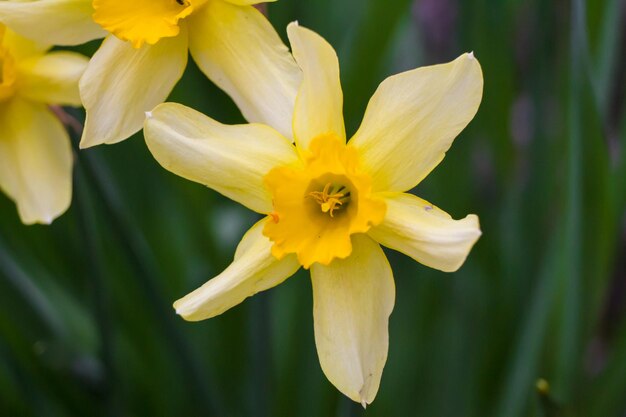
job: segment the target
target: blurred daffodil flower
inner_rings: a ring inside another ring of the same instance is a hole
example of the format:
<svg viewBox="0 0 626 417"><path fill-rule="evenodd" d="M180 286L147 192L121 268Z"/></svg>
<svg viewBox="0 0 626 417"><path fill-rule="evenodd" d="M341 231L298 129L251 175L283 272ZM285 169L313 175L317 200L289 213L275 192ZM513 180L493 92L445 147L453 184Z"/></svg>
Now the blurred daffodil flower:
<svg viewBox="0 0 626 417"><path fill-rule="evenodd" d="M481 233L475 214L456 221L437 207L405 191L412 189L442 160L451 143L474 116L481 102L483 82L480 65L472 54L464 54L453 62L409 71L386 79L373 95L359 131L346 143L338 62L334 49L318 35L293 23L287 30L294 56L303 73L292 118L295 145L275 128L262 124L226 126L182 105L165 103L149 113L143 129L149 149L163 167L183 177L203 184L265 216L245 234L235 253L234 262L219 275L174 304L178 314L191 321L206 319L220 314L254 294L277 285L295 273L302 266L310 269L313 286L315 337L321 367L328 378L343 394L364 405L372 402L378 390L388 350L388 320L394 306L395 288L391 268L379 244L402 252L428 266L445 271L458 270Z"/></svg>
<svg viewBox="0 0 626 417"><path fill-rule="evenodd" d="M40 223L49 224L70 206L72 191L72 172L73 158L69 136L63 125L47 105L80 105L78 81L87 66L87 58L72 52L47 52L49 47L24 39L0 25L0 189L15 201L22 222L26 224Z"/></svg>
<svg viewBox="0 0 626 417"><path fill-rule="evenodd" d="M99 50L94 54L80 83L80 92L87 116L81 143L82 148L105 143L111 144L124 140L141 129L145 112L165 100L185 70L189 51L201 70L214 82L231 96L249 121L278 125L278 121L290 119L300 74L294 61L267 19L251 5L264 2L257 0L45 0L25 1L0 0L0 21L22 35L38 41L60 45L74 45L106 36ZM290 125L279 126L283 134L291 134ZM251 94L252 87L261 94Z"/></svg>

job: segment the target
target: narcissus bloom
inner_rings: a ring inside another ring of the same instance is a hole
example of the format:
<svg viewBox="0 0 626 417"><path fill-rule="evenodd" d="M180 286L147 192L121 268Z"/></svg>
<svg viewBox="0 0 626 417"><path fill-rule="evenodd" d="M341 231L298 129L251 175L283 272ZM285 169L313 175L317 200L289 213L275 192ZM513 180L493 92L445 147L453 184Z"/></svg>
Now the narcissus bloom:
<svg viewBox="0 0 626 417"><path fill-rule="evenodd" d="M81 148L122 141L141 129L145 112L164 101L182 75L187 64L188 50L203 72L234 99L247 120L277 126L283 134L291 135L290 125L280 125L280 121L290 120L300 75L293 59L267 19L251 5L264 1L252 0L38 0L32 1L0 0L0 21L17 32L32 39L58 45L74 45L106 36L101 46L92 58L80 84L80 93L87 115ZM252 84L258 94L250 94Z"/></svg>
<svg viewBox="0 0 626 417"><path fill-rule="evenodd" d="M78 81L87 64L87 58L72 52L57 52L47 53L49 47L24 39L0 25L0 189L15 201L22 222L26 224L41 223L47 224L66 211L71 202L73 157L69 136L63 125L47 105L80 105Z"/></svg>
<svg viewBox="0 0 626 417"><path fill-rule="evenodd" d="M182 105L167 103L159 106L149 114L144 126L145 139L151 152L163 167L181 176L203 184L265 216L246 233L236 251L233 263L222 273L174 304L178 314L191 321L211 318L242 302L245 298L279 284L302 267L310 269L313 287L315 338L321 366L328 379L344 394L365 406L375 398L388 352L388 320L394 304L395 290L391 268L379 244L402 252L428 266L445 271L458 270L481 233L475 214L458 221L433 205L407 192L419 183L443 158L453 140L473 118L481 101L483 81L480 65L472 54L465 54L447 64L421 68L394 76L382 83L371 100L359 131L347 142L342 113L343 100L337 58L333 48L314 32L293 24L287 29L294 56L303 73L292 120L295 145L273 127L261 124L226 126Z"/></svg>

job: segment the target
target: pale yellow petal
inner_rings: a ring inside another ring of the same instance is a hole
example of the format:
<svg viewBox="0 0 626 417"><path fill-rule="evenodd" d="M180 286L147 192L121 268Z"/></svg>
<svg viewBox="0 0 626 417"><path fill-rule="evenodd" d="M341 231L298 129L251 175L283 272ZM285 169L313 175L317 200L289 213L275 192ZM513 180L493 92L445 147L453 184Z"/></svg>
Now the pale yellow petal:
<svg viewBox="0 0 626 417"><path fill-rule="evenodd" d="M391 268L380 246L365 235L353 235L353 253L346 259L333 261L328 267L316 263L310 268L313 286L315 339L321 366L326 376L343 394L365 406L373 401L378 390L388 351L388 320L395 302L395 287Z"/></svg>
<svg viewBox="0 0 626 417"><path fill-rule="evenodd" d="M345 131L343 115L343 95L340 82L338 58L332 46L316 33L308 29L301 27L296 23L291 23L288 27L288 33L294 56L303 73L303 80L300 86L296 100L293 124L294 134L298 148L302 150L308 149L309 144L314 138L323 134L334 133L345 142Z"/></svg>
<svg viewBox="0 0 626 417"><path fill-rule="evenodd" d="M457 271L464 262L473 246L481 234L477 215L470 215L460 220L454 220L448 214L424 200L410 194L398 193L386 195L387 212L384 221L379 225L372 228L368 233L371 237L383 245L406 254L424 265L446 272Z"/></svg>
<svg viewBox="0 0 626 417"><path fill-rule="evenodd" d="M113 36L107 37L100 48L92 58L80 82L80 92L86 111L86 122L80 146L84 148L105 143L110 144L122 141L141 129L146 112L165 100L183 74L187 61L187 36L182 32L180 36L162 39L155 45L145 45L139 49L133 48L130 43L121 41Z"/></svg>
<svg viewBox="0 0 626 417"><path fill-rule="evenodd" d="M51 44L40 43L24 37L10 30L5 28L4 35L1 39L2 46L8 50L13 58L17 61L20 61L28 58L42 55L51 48Z"/></svg>
<svg viewBox="0 0 626 417"><path fill-rule="evenodd" d="M292 138L292 123L293 111L296 94L301 77L301 73L293 58L274 29L264 16L252 6L238 6L222 1L211 1L190 17L190 52L200 68L211 80L232 97L246 119L250 122L257 122L269 125L288 138Z"/></svg>
<svg viewBox="0 0 626 417"><path fill-rule="evenodd" d="M19 63L19 94L32 100L50 104L80 106L81 102L78 87L79 80L86 68L88 61L86 57L76 53L63 51L64 52L54 52L37 57L30 58Z"/></svg>
<svg viewBox="0 0 626 417"><path fill-rule="evenodd" d="M72 188L72 171L73 159L69 136L57 118L43 105L17 98L0 104L0 187L16 204L22 222L26 224L40 223L48 224L67 210L71 202Z"/></svg>
<svg viewBox="0 0 626 417"><path fill-rule="evenodd" d="M94 39L105 37L106 32L92 20L93 10L91 0L48 0L26 1L6 1L0 1L0 22L5 24L10 28L23 36L44 44L65 45L78 45Z"/></svg>
<svg viewBox="0 0 626 417"><path fill-rule="evenodd" d="M299 163L294 146L285 138L268 126L256 124L229 126L221 124L192 109L178 104L166 103L159 106L151 112L145 122L144 133L148 147L161 166L185 178L205 185L257 212L268 213L272 210L271 196L263 184L263 178L273 167L283 165Z"/></svg>
<svg viewBox="0 0 626 417"><path fill-rule="evenodd" d="M443 158L455 138L472 119L477 111L482 97L483 81L481 67L473 54L464 54L451 63L420 68L390 77L382 83L370 101L361 126L350 143L358 148L361 153L363 165L373 178L375 191L407 191L419 183Z"/></svg>
<svg viewBox="0 0 626 417"><path fill-rule="evenodd" d="M174 303L177 314L181 315L185 320L196 321L207 319L216 316L237 305L250 296L278 285L295 273L300 267L294 254L287 256L278 261L271 253L271 242L261 233L265 219L255 224L245 235L237 250L233 263L220 274L196 290Z"/></svg>

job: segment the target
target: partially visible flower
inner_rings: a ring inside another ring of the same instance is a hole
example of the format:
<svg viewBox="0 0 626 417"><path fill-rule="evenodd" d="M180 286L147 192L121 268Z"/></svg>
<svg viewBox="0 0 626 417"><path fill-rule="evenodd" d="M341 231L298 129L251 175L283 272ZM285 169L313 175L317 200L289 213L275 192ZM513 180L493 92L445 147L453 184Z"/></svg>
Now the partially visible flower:
<svg viewBox="0 0 626 417"><path fill-rule="evenodd" d="M266 216L247 232L236 251L233 263L221 274L174 304L178 314L191 321L211 318L242 302L245 298L283 282L301 267L310 268L313 287L315 340L322 369L330 381L345 395L364 405L371 403L377 393L388 350L388 320L396 297L391 268L379 244L398 250L426 265L444 271L455 271L461 266L481 232L475 214L458 221L426 201L405 192L418 184L442 159L454 139L475 115L482 97L483 80L480 65L472 54L465 54L447 64L421 68L390 77L381 84L371 100L359 131L347 143L342 112L343 101L337 58L331 46L314 32L293 24L287 28L294 56L303 73L292 117L294 144L272 127L261 124L226 126L182 105L167 103L156 107L145 121L144 134L150 151L163 167L181 176L205 185Z"/></svg>
<svg viewBox="0 0 626 417"><path fill-rule="evenodd" d="M47 53L48 47L25 39L8 30L0 23L0 189L15 201L22 222L26 224L40 223L49 224L70 206L72 191L72 169L73 161L70 141L67 131L47 105L61 105L80 106L78 81L87 64L87 58L73 52L55 52Z"/></svg>
<svg viewBox="0 0 626 417"><path fill-rule="evenodd" d="M257 0L38 0L32 1L0 0L0 21L24 36L40 41L62 45L74 45L106 36L104 42L92 58L80 84L80 94L88 115L80 146L84 148L104 143L118 143L141 129L145 112L165 100L185 70L189 51L201 70L215 83L232 97L246 118L252 122L263 122L277 126L277 121L290 119L300 76L295 62L267 19L251 5L264 2ZM283 134L290 134L290 125L278 127ZM263 94L250 94L253 90Z"/></svg>

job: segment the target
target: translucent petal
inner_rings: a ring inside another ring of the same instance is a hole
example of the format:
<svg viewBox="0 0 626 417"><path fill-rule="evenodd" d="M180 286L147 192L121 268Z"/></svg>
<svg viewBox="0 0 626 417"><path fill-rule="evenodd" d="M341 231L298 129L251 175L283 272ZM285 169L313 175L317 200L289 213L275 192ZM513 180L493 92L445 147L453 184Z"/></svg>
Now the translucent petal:
<svg viewBox="0 0 626 417"><path fill-rule="evenodd" d="M164 101L182 75L187 64L187 36L181 36L163 39L155 45L145 45L139 50L113 36L107 37L100 48L92 58L80 82L80 93L87 113L85 126L80 146L84 148L105 143L109 144L120 142L140 130L145 117L145 113Z"/></svg>
<svg viewBox="0 0 626 417"><path fill-rule="evenodd" d="M369 103L362 124L350 143L359 149L364 167L373 176L373 190L378 191L407 191L419 183L443 158L455 138L473 118L476 113L482 98L483 79L480 65L472 54L464 54L451 63L420 68L390 77L381 84Z"/></svg>
<svg viewBox="0 0 626 417"><path fill-rule="evenodd" d="M104 37L107 33L97 24L92 19L93 9L91 0L40 0L36 1L0 1L0 22L5 24L10 28L23 36L43 44L54 45L78 45L96 39Z"/></svg>
<svg viewBox="0 0 626 417"><path fill-rule="evenodd" d="M16 204L22 222L26 224L40 223L48 224L67 210L71 202L72 190L72 173L73 159L69 136L60 122L43 104L35 104L19 98L15 98L7 102L0 103L0 187Z"/></svg>
<svg viewBox="0 0 626 417"><path fill-rule="evenodd" d="M19 65L20 77L20 87L19 94L32 100L50 104L81 106L78 84L80 78L88 65L88 59L79 53L65 52L54 52L22 61Z"/></svg>
<svg viewBox="0 0 626 417"><path fill-rule="evenodd" d="M321 367L327 377L343 394L365 406L373 401L378 390L388 351L388 321L395 302L395 286L390 266L380 246L365 235L354 235L353 240L354 249L351 256L344 260L336 260L328 266L314 264L311 269L311 274L313 287L315 340Z"/></svg>
<svg viewBox="0 0 626 417"><path fill-rule="evenodd" d="M473 246L481 235L478 218L474 215L470 215L460 220L454 220L448 214L424 200L412 195L401 193L386 196L387 211L384 221L379 225L371 229L368 233L371 237L383 245L401 252L411 257L424 265L446 272L456 271L464 262Z"/></svg>
<svg viewBox="0 0 626 417"><path fill-rule="evenodd" d="M303 79L298 92L295 105L293 125L294 133L297 145L300 150L306 150L314 138L323 134L334 134L345 142L345 131L343 115L343 95L340 83L338 58L332 46L315 32L292 23L288 27L288 33L294 56L303 73Z"/></svg>
<svg viewBox="0 0 626 417"><path fill-rule="evenodd" d="M285 138L268 126L257 124L230 126L224 125L194 110L178 104L167 103L157 107L146 120L144 132L147 144L153 155L163 167L185 178L205 185L257 212L268 213L272 210L271 197L263 184L263 177L276 165L297 164L298 160L294 146Z"/></svg>
<svg viewBox="0 0 626 417"><path fill-rule="evenodd" d="M232 97L246 119L250 122L257 122L269 125L286 137L292 138L292 125L293 111L296 94L301 77L301 73L293 58L274 29L264 16L252 6L238 6L222 1L211 1L190 17L190 51L195 61L203 72L217 85Z"/></svg>
<svg viewBox="0 0 626 417"><path fill-rule="evenodd" d="M210 280L201 287L174 303L174 307L179 315L190 321L197 321L207 319L218 315L240 303L250 296L278 285L291 276L300 268L295 256L286 257L278 261L270 254L271 242L261 234L263 223L267 220L261 220L250 229L243 238L237 250L233 263L218 276Z"/></svg>

